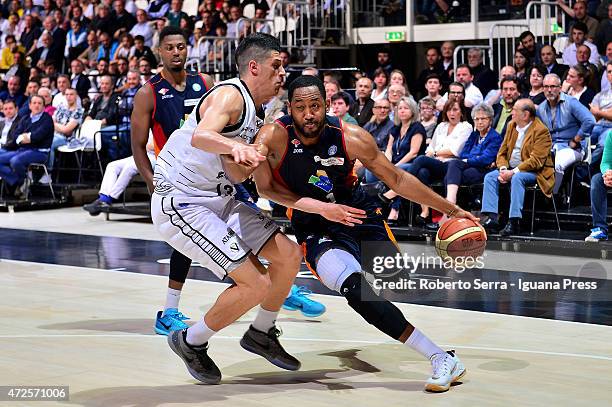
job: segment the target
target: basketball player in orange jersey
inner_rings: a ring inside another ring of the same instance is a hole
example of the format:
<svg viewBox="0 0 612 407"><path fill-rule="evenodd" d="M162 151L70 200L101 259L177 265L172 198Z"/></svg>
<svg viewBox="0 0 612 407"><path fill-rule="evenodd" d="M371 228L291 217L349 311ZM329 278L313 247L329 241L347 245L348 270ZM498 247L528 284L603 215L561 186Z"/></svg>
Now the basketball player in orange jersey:
<svg viewBox="0 0 612 407"><path fill-rule="evenodd" d="M155 156L159 153L172 133L179 128L202 96L213 86L213 79L208 75L185 70L184 66L187 58L187 40L183 31L176 27L166 27L160 32L159 54L163 64L163 69L150 79L135 95L131 126L132 151L138 170L146 182L149 192L153 193L153 168L146 152L146 145L151 129L155 145ZM157 334L166 335L171 331L188 328L183 321L187 318L178 309L181 292L191 265L191 259L174 249L170 261L170 271L166 301L163 311L158 311L154 329Z"/></svg>
<svg viewBox="0 0 612 407"><path fill-rule="evenodd" d="M363 223L352 227L328 221L319 215L293 210L290 217L297 240L303 246L307 264L323 284L343 295L350 306L368 322L384 333L403 343L429 359L433 366L433 374L427 381L426 390L438 392L445 391L465 374L465 368L453 351L445 352L406 320L401 311L393 304L375 294L363 275L360 262L362 241L392 242L393 238L382 218L378 203L369 198L359 187L353 171L354 161L358 160L393 190L405 198L434 208L452 217L468 218L477 221L475 217L432 191L407 172L400 170L387 160L377 147L374 138L360 127L345 123L335 117L326 116L325 90L322 82L314 76L300 76L289 85L290 114L262 128L257 137L258 150L267 157L267 163L263 163L254 170L255 180L261 195L273 201L280 195L274 184L281 184L298 196L347 205L365 210L368 216ZM250 169L237 166L236 171Z"/></svg>

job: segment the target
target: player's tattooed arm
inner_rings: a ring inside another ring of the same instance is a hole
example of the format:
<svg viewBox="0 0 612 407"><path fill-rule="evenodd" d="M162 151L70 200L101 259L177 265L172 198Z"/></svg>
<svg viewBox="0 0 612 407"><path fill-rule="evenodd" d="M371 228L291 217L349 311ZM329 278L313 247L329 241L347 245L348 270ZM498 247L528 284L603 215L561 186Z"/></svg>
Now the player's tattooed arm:
<svg viewBox="0 0 612 407"><path fill-rule="evenodd" d="M253 145L248 145L234 139L226 137L220 134L225 127L238 122L242 114L244 102L240 92L233 87L225 86L218 88L205 98L199 109L200 119L191 140L191 145L202 150L216 154L231 155L236 163L255 167L266 158L258 153Z"/></svg>
<svg viewBox="0 0 612 407"><path fill-rule="evenodd" d="M393 165L378 149L373 137L368 132L357 126L344 123L344 130L346 147L349 158L360 160L364 166L368 169L391 189L406 199L431 207L439 211L453 216L466 217L478 220L470 214L462 210L456 205L445 199L423 184L415 177Z"/></svg>
<svg viewBox="0 0 612 407"><path fill-rule="evenodd" d="M282 126L275 124L266 124L259 132L255 143L258 150L267 157L267 161L258 166L253 173L259 195L287 207L296 209L304 212L318 214L329 220L351 226L362 223L361 219L366 217L365 211L344 205L325 202L306 197L301 197L291 191L274 178L272 171L279 164L284 154L287 142L287 135Z"/></svg>

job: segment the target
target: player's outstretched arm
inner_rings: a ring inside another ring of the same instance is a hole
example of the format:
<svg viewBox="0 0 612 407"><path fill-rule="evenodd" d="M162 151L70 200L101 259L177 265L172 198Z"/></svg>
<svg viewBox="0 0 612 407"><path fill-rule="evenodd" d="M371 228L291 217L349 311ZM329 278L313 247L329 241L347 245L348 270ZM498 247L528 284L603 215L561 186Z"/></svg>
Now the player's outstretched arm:
<svg viewBox="0 0 612 407"><path fill-rule="evenodd" d="M270 161L277 162L277 158L282 156L287 138L285 130L275 124L269 124L262 127L258 134L256 143L258 150L270 159L258 166L253 173L259 195L287 207L309 213L318 214L331 221L350 226L363 223L360 219L367 217L365 211L344 205L320 201L312 198L298 196L273 178Z"/></svg>
<svg viewBox="0 0 612 407"><path fill-rule="evenodd" d="M359 159L367 169L371 171L391 189L406 199L431 207L449 216L469 218L478 221L474 216L442 197L420 182L417 178L393 165L378 149L372 136L360 127L344 123L345 140L349 157L353 159Z"/></svg>
<svg viewBox="0 0 612 407"><path fill-rule="evenodd" d="M139 89L134 98L134 103L131 118L131 146L134 159L139 172L145 181L149 192L152 193L154 188L153 183L153 169L147 154L147 145L154 106L153 100L154 96L150 86L147 84Z"/></svg>
<svg viewBox="0 0 612 407"><path fill-rule="evenodd" d="M205 98L199 109L200 119L191 140L191 145L196 148L216 154L231 155L236 163L240 163L249 166L256 167L260 162L265 161L265 157L258 153L254 146L245 144L235 139L224 137L221 133L225 127L238 122L242 113L244 102L240 92L232 86L224 86L218 88Z"/></svg>

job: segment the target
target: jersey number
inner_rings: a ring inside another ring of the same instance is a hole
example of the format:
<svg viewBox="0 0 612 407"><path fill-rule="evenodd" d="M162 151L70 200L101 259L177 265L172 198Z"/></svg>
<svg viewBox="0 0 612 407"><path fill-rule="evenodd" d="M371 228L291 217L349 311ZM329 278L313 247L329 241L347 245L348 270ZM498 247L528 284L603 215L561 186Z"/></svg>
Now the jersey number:
<svg viewBox="0 0 612 407"><path fill-rule="evenodd" d="M229 185L223 185L223 190L223 192L221 187L222 185L221 183L218 183L216 189L219 196L229 196L233 195L234 190L233 186Z"/></svg>

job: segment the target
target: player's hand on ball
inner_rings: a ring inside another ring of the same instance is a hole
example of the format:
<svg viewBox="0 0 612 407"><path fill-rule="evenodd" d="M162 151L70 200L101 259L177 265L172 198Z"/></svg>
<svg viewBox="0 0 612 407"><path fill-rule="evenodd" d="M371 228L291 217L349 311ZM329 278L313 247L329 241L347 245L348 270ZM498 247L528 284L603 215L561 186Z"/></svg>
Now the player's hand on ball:
<svg viewBox="0 0 612 407"><path fill-rule="evenodd" d="M449 217L454 218L466 218L476 222L480 222L480 219L476 217L472 214L469 212L457 207L457 211L452 214L449 214Z"/></svg>
<svg viewBox="0 0 612 407"><path fill-rule="evenodd" d="M320 214L326 219L335 222L350 226L363 223L360 219L366 218L367 216L364 210L359 209L344 205L330 203L325 205Z"/></svg>
<svg viewBox="0 0 612 407"><path fill-rule="evenodd" d="M231 154L233 158L235 163L245 165L249 167L256 167L262 162L266 160L265 156L258 152L257 146L250 144L245 144L237 143L232 149Z"/></svg>

